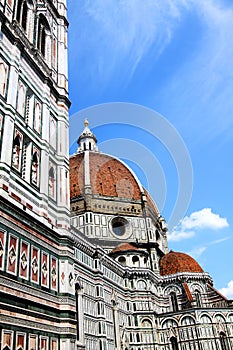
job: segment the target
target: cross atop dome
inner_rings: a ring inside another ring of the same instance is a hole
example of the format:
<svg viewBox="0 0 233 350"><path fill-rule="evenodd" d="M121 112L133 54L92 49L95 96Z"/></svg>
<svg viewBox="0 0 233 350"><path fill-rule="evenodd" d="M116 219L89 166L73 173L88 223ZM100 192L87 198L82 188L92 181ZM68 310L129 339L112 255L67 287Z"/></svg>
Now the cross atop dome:
<svg viewBox="0 0 233 350"><path fill-rule="evenodd" d="M79 152L88 151L98 151L98 148L96 144L97 142L97 140L94 134L89 128L89 123L87 117L84 121L84 126L85 126L83 131L80 135L77 141L77 142L79 146L77 150L78 154Z"/></svg>

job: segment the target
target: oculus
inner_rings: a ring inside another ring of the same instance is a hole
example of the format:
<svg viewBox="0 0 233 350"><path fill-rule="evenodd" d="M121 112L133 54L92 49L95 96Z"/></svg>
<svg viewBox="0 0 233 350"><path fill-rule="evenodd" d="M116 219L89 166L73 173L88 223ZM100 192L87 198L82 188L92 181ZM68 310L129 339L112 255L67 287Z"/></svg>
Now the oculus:
<svg viewBox="0 0 233 350"><path fill-rule="evenodd" d="M116 217L112 219L111 226L113 233L117 236L123 236L129 232L129 223L125 218L121 217Z"/></svg>

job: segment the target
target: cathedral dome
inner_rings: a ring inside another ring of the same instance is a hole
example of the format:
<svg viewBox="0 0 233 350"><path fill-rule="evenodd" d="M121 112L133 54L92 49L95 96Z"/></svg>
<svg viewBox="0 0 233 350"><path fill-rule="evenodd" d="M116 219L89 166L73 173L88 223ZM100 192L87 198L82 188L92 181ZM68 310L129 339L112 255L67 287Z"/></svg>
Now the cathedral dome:
<svg viewBox="0 0 233 350"><path fill-rule="evenodd" d="M166 230L167 231L165 220L161 216L158 209L149 194L143 187L136 175L126 164L116 157L100 152L96 144L96 138L93 132L89 129L87 120L86 120L84 129L78 139L78 146L77 153L70 157L70 193L71 215L71 224L78 229L91 240L105 248L110 253L118 255L117 251L111 252L119 243L134 242L136 246L147 250L148 242L150 240L151 249L159 252L159 256L167 252ZM141 251L132 255L132 262L128 257L131 253L126 251L127 259L127 263L133 264L137 259L133 256L139 254L140 266L144 266L144 255L141 259ZM121 250L119 258L121 261L121 254L125 255ZM120 249L130 248L121 246ZM156 260L155 265L158 269Z"/></svg>
<svg viewBox="0 0 233 350"><path fill-rule="evenodd" d="M143 187L137 177L129 167L125 163L113 156L99 152L96 143L96 137L88 127L88 122L85 120L85 129L79 137L78 142L79 146L76 154L70 157L70 198L73 202L77 199L85 198L88 193L92 198L109 200L112 201L100 209L110 209L120 213L124 210L125 214L130 215L138 214L142 213L143 207L146 201L148 209L152 211L158 219L160 215L157 207L148 193ZM122 206L116 206L116 201L122 202ZM95 201L95 208L98 209L98 205ZM126 206L126 203L131 204Z"/></svg>
<svg viewBox="0 0 233 350"><path fill-rule="evenodd" d="M190 256L184 253L171 251L167 254L166 254L161 258L159 263L160 267L160 273L162 276L185 272L194 273L201 273L205 272L203 270L197 262L197 261Z"/></svg>

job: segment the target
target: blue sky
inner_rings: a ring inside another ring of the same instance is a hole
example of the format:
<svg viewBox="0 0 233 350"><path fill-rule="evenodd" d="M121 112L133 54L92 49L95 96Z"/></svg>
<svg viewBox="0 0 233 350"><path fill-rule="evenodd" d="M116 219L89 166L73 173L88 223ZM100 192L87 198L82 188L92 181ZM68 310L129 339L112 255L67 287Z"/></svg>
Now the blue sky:
<svg viewBox="0 0 233 350"><path fill-rule="evenodd" d="M86 116L99 141L99 148L105 152L114 154L127 162L137 174L144 186L148 188L169 226L169 249L190 253L214 279L215 287L221 290L226 295L233 298L233 276L231 258L233 243L232 235L233 221L232 201L233 195L233 166L232 162L233 134L233 2L225 0L94 0L86 0L80 1L68 0L69 38L69 88L72 105L70 111L70 153L75 151L75 141L83 126L83 121Z"/></svg>

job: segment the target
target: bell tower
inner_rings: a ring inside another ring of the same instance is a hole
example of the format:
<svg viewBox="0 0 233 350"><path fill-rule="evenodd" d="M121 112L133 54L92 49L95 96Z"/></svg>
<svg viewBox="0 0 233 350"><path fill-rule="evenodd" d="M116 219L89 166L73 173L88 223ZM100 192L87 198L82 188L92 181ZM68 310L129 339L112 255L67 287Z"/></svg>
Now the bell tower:
<svg viewBox="0 0 233 350"><path fill-rule="evenodd" d="M0 2L0 28L1 32L0 73L0 197L15 206L26 211L30 215L61 232L69 227L69 180L68 143L68 110L70 103L68 97L67 64L67 33L68 23L66 17L66 0L5 0Z"/></svg>

